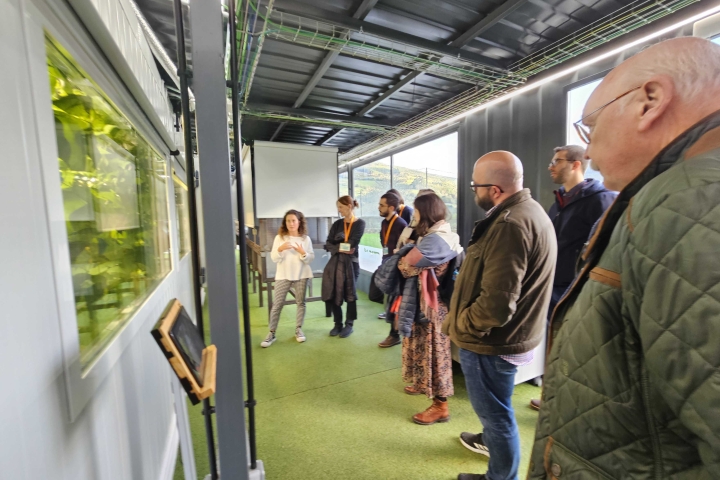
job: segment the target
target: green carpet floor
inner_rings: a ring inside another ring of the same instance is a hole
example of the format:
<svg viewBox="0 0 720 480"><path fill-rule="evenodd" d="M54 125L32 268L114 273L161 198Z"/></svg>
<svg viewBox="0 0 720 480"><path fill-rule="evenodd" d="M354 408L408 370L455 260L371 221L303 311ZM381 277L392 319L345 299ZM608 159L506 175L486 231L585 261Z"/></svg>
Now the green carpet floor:
<svg viewBox="0 0 720 480"><path fill-rule="evenodd" d="M308 303L304 330L308 342L299 345L294 338L294 306L284 307L277 334L278 340L268 349L258 346L267 333L267 307L258 308L258 295L251 295L252 337L257 404L256 413L258 458L263 460L268 480L367 479L455 479L460 472L484 473L487 467L487 459L464 448L457 438L462 431L481 431L480 423L469 402L459 365L455 365L455 396L449 400L452 419L449 423L424 426L413 424L411 416L429 406L430 401L423 396L407 396L402 390L404 386L400 374L400 346L384 349L377 348L377 343L387 335L388 325L376 315L383 309L361 293L355 331L348 339L327 336L333 321L325 316L322 302ZM523 383L516 387L513 401L520 430L522 449L521 475L525 474L537 416L528 406L529 400L540 393L538 388ZM198 477L202 480L209 471L203 420L199 406L189 406ZM184 479L179 459L174 480ZM320 287L316 280L316 295Z"/></svg>

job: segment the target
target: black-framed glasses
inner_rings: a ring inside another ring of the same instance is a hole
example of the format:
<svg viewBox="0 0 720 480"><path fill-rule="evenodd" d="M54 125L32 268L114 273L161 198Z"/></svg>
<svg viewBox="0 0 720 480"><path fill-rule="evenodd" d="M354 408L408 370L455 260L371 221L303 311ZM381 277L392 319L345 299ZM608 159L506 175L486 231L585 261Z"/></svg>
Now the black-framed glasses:
<svg viewBox="0 0 720 480"><path fill-rule="evenodd" d="M493 184L476 184L472 182L471 181L470 185L473 190L476 190L477 188L486 187L486 188L493 187L497 187L500 192L501 193L505 193L504 192L500 186Z"/></svg>
<svg viewBox="0 0 720 480"><path fill-rule="evenodd" d="M620 99L634 91L641 88L642 84L629 90L616 97L612 100L601 106L583 117L579 120L573 123L576 131L581 140L586 144L590 144L590 129L582 124L585 119L598 112Z"/></svg>

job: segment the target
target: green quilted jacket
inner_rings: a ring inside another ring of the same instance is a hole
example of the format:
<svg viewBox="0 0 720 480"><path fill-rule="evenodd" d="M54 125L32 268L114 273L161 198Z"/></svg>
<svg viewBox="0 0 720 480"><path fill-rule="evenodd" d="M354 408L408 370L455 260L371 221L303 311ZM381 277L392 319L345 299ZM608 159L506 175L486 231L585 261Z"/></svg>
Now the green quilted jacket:
<svg viewBox="0 0 720 480"><path fill-rule="evenodd" d="M693 479L720 478L720 130L720 112L714 113L673 141L634 182L621 192L596 229L582 258L581 272L554 312L548 341L549 346L541 408L528 476L532 479ZM703 152L686 159L685 152L703 137L696 150Z"/></svg>

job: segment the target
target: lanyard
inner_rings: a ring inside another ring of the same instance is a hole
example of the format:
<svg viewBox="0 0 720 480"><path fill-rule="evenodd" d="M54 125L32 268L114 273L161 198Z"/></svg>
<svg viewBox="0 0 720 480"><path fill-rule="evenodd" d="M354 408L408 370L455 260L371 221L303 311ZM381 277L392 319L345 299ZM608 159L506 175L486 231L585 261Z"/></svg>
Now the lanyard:
<svg viewBox="0 0 720 480"><path fill-rule="evenodd" d="M343 219L343 223L344 233L345 243L349 242L348 241L350 232L351 232L352 226L355 220L354 214L349 224L346 227L346 223Z"/></svg>
<svg viewBox="0 0 720 480"><path fill-rule="evenodd" d="M394 221L399 217L396 213L390 222L385 233L385 234L383 247L387 247L389 237Z"/></svg>
<svg viewBox="0 0 720 480"><path fill-rule="evenodd" d="M405 205L402 205L400 208L398 216L399 215L401 216L405 208Z"/></svg>

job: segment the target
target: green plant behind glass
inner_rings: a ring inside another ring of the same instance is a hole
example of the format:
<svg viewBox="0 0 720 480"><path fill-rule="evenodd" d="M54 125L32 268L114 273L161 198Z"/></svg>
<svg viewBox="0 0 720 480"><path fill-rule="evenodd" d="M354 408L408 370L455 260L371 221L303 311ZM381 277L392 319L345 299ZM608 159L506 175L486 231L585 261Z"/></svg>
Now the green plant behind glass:
<svg viewBox="0 0 720 480"><path fill-rule="evenodd" d="M166 162L134 128L93 82L78 68L70 55L51 40L46 39L47 61L55 122L59 167L68 239L80 343L81 362L85 365L96 355L170 269L166 174Z"/></svg>

